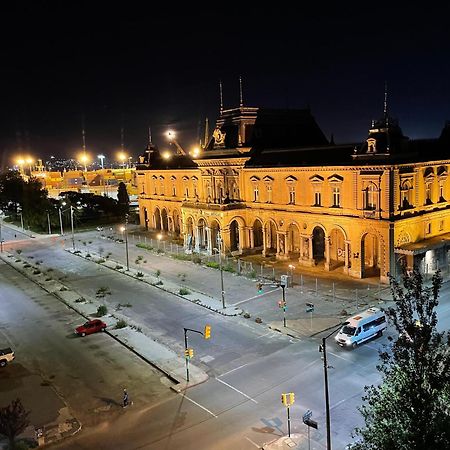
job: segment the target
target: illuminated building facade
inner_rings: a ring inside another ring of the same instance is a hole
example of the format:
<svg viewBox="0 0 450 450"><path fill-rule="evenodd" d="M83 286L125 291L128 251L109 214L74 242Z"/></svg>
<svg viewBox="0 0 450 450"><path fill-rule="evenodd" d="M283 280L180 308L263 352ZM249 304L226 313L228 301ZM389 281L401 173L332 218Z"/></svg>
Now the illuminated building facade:
<svg viewBox="0 0 450 450"><path fill-rule="evenodd" d="M425 273L449 266L450 233L450 183L447 178L450 165L450 124L446 126L438 139L412 140L404 136L397 122L390 118L385 110L382 119L372 123L366 141L357 145L336 145L325 137L309 110L268 110L241 106L234 109L222 110L211 138L200 154L192 159L185 155L175 155L165 160L151 142L136 169L139 198L140 223L143 227L182 236L186 251L212 253L221 238L225 252L233 255L260 254L306 266L322 266L324 271L340 271L354 278L379 277L382 282L387 282L390 274L398 274L402 265L409 267L417 264Z"/></svg>

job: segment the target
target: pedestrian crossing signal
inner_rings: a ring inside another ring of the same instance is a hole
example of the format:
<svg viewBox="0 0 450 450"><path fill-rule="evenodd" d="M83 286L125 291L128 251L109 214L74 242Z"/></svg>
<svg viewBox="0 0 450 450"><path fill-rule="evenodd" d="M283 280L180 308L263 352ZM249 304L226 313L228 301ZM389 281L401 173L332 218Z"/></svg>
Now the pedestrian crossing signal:
<svg viewBox="0 0 450 450"><path fill-rule="evenodd" d="M211 327L210 325L206 325L204 329L204 339L210 339L211 337Z"/></svg>
<svg viewBox="0 0 450 450"><path fill-rule="evenodd" d="M189 348L185 349L185 358L187 359L191 359L194 355L194 353L193 348Z"/></svg>

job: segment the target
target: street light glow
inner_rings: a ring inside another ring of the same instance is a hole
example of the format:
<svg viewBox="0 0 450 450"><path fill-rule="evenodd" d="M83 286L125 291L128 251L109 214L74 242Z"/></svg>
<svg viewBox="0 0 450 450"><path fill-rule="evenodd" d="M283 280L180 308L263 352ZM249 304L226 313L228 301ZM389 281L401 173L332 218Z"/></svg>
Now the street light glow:
<svg viewBox="0 0 450 450"><path fill-rule="evenodd" d="M170 140L174 140L176 136L176 133L172 130L168 130L166 133L167 138Z"/></svg>
<svg viewBox="0 0 450 450"><path fill-rule="evenodd" d="M162 235L160 232L157 236L157 239L160 240L161 240L163 236Z"/></svg>
<svg viewBox="0 0 450 450"><path fill-rule="evenodd" d="M192 156L196 157L199 156L200 152L200 148L199 147L195 147L192 151L192 153L191 151Z"/></svg>
<svg viewBox="0 0 450 450"><path fill-rule="evenodd" d="M165 151L164 153L163 151L162 157L167 160L170 159L172 155L171 152L167 151Z"/></svg>

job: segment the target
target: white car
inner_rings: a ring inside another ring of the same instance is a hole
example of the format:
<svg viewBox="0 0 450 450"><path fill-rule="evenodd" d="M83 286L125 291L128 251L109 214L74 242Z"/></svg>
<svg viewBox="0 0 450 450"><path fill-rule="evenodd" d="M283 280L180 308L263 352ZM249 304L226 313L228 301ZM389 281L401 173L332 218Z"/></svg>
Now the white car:
<svg viewBox="0 0 450 450"><path fill-rule="evenodd" d="M3 348L5 349L0 349L0 367L4 367L10 362L14 360L15 356L15 355L11 348Z"/></svg>

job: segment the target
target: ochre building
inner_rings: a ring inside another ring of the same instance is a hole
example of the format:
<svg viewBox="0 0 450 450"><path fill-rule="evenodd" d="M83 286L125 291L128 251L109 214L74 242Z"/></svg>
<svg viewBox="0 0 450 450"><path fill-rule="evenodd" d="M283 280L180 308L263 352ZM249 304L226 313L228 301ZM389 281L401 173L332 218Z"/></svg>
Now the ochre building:
<svg viewBox="0 0 450 450"><path fill-rule="evenodd" d="M259 253L306 266L322 266L325 271L340 271L354 278L379 277L381 282L388 282L389 275L399 275L402 266L411 267L415 266L428 273L440 268L448 271L450 242L450 184L448 177L450 162L450 125L445 126L439 138L434 139L412 140L404 136L397 122L384 113L382 119L373 122L365 140L357 144L336 145L325 137L309 110L270 110L242 107L221 111L216 127L208 143L196 157L174 153L168 160L150 143L136 170L136 180L139 193L140 222L143 227L182 236L186 252L206 252L210 254L220 249L227 254L242 255Z"/></svg>

